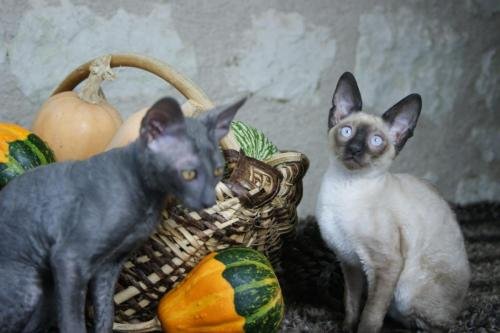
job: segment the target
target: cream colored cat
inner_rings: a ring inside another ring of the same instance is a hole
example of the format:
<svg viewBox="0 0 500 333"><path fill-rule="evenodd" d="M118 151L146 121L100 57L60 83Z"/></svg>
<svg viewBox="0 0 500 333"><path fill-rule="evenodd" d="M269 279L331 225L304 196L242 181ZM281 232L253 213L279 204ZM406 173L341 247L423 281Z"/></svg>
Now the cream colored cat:
<svg viewBox="0 0 500 333"><path fill-rule="evenodd" d="M416 94L409 95L385 112L382 117L361 113L362 101L354 76L350 73L344 73L339 80L334 94L328 122L329 132L330 164L324 176L317 204L317 215L321 233L326 243L338 256L345 279L345 330L364 333L381 331L384 317L387 313L407 326L429 331L440 331L449 327L460 312L470 282L470 271L462 234L452 211L436 190L424 182L410 175L390 173L387 169L412 133L418 119L421 107L421 97ZM367 285L367 300L362 310L361 298L363 287Z"/></svg>

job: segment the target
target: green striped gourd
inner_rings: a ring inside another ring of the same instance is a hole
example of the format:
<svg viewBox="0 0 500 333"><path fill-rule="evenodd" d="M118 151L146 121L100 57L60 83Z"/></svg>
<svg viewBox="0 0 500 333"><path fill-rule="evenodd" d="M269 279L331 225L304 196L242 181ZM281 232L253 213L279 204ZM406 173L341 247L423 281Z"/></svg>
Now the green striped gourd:
<svg viewBox="0 0 500 333"><path fill-rule="evenodd" d="M158 308L158 317L165 332L172 333L195 332L218 332L274 333L278 331L284 312L284 303L279 283L270 263L264 255L259 252L249 248L234 247L209 254L193 269L183 281L161 299Z"/></svg>
<svg viewBox="0 0 500 333"><path fill-rule="evenodd" d="M55 162L54 155L52 151L38 136L23 128L15 124L4 123L0 123L0 189L8 183L12 179L28 170L44 164Z"/></svg>

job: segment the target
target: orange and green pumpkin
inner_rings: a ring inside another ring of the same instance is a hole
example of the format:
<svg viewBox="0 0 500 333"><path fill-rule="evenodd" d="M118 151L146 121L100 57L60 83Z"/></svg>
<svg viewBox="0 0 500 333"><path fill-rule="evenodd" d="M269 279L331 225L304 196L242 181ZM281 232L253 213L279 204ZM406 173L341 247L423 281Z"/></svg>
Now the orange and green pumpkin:
<svg viewBox="0 0 500 333"><path fill-rule="evenodd" d="M23 173L28 170L38 166L50 163L55 161L54 155L52 151L39 137L28 130L15 124L5 123L0 123L0 189L8 183L13 178Z"/></svg>
<svg viewBox="0 0 500 333"><path fill-rule="evenodd" d="M234 247L211 253L202 260L188 275L182 282L162 298L158 307L158 317L164 331L170 333L193 332L215 332L219 333L236 332L254 333L261 332L272 333L278 331L284 314L284 303L279 283L270 263L265 256L258 252L249 248Z"/></svg>

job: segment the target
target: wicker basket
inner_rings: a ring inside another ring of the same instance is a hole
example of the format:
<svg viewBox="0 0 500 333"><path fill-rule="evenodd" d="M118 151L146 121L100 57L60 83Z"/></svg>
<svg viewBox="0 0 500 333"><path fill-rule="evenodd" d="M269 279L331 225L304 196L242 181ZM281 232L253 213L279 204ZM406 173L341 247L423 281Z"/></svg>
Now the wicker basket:
<svg viewBox="0 0 500 333"><path fill-rule="evenodd" d="M264 162L243 155L233 135L229 133L221 142L228 166L228 176L216 187L217 205L199 212L189 211L171 201L163 213L163 220L156 231L142 248L131 256L125 264L118 282L114 298L116 318L115 328L123 328L127 326L122 324L144 322L153 318L158 300L190 271L200 259L212 251L235 245L249 246L265 253L273 263L277 263L283 238L292 232L297 221L296 208L302 198L302 179L308 167L308 160L302 153L288 152L279 153ZM204 110L212 108L213 104L197 86L167 65L157 60L133 54L116 54L111 56L111 67L122 66L139 68L157 75L168 82L188 99L182 110L189 116L195 116ZM53 94L73 89L88 76L91 61L71 72Z"/></svg>

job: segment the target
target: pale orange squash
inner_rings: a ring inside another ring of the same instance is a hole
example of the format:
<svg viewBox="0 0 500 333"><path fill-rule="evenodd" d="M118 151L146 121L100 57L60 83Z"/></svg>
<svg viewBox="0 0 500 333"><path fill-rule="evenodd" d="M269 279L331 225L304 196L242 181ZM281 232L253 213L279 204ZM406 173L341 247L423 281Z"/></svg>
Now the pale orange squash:
<svg viewBox="0 0 500 333"><path fill-rule="evenodd" d="M116 109L107 102L100 87L103 80L112 79L114 75L110 67L110 56L96 59L90 68L90 74L80 94L72 91L63 92L50 97L44 104L39 111L32 127L33 131L51 146L58 161L85 159L99 153L103 152L123 122L120 115Z"/></svg>
<svg viewBox="0 0 500 333"><path fill-rule="evenodd" d="M105 149L108 150L119 147L122 147L130 143L136 139L139 135L140 125L143 118L148 110L148 108L146 107L134 113L125 120L114 136L109 144ZM188 101L181 106L182 110L185 115L192 115L195 111L195 107L191 101Z"/></svg>
<svg viewBox="0 0 500 333"><path fill-rule="evenodd" d="M148 108L144 108L134 113L126 119L117 131L113 137L111 141L106 148L106 151L115 148L124 146L130 143L136 139L139 135L140 125L143 118L148 110Z"/></svg>

